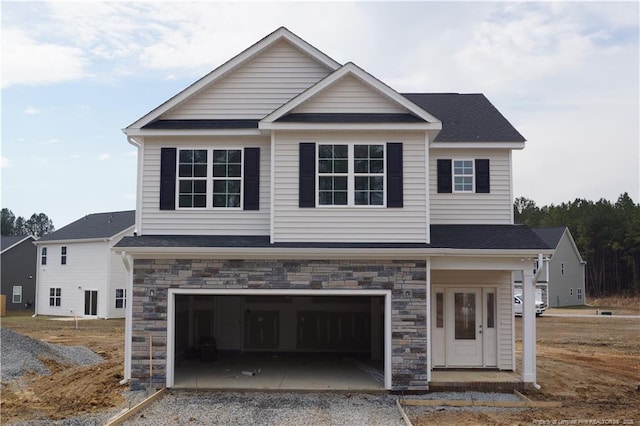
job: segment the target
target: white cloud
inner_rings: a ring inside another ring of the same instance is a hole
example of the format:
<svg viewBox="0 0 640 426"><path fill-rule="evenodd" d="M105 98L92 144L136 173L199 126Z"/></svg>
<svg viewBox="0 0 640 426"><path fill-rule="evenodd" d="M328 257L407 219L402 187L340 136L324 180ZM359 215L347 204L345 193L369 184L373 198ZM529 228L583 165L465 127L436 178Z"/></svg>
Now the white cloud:
<svg viewBox="0 0 640 426"><path fill-rule="evenodd" d="M56 138L53 138L49 140L44 143L48 145L56 144L60 142L60 140Z"/></svg>
<svg viewBox="0 0 640 426"><path fill-rule="evenodd" d="M0 169L4 169L10 167L10 160L7 158L3 156L1 156L0 159Z"/></svg>
<svg viewBox="0 0 640 426"><path fill-rule="evenodd" d="M23 84L35 85L53 83L77 79L86 75L85 67L86 62L80 49L49 43L40 43L31 39L22 31L3 27L2 34L3 39L2 48L2 88Z"/></svg>
<svg viewBox="0 0 640 426"><path fill-rule="evenodd" d="M126 156L131 157L137 157L138 151L136 150L132 151L130 151L125 154Z"/></svg>
<svg viewBox="0 0 640 426"><path fill-rule="evenodd" d="M108 153L104 153L100 155L98 159L100 160L98 161L104 161L109 160L110 156L110 154Z"/></svg>
<svg viewBox="0 0 640 426"><path fill-rule="evenodd" d="M39 109L34 106L28 106L24 111L25 114L32 115L37 114L40 112Z"/></svg>

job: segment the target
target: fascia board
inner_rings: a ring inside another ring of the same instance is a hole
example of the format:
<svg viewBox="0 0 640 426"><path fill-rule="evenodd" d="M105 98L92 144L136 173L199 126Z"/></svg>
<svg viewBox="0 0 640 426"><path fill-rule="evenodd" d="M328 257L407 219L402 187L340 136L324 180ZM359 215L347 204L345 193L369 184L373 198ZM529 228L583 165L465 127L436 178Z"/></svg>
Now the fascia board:
<svg viewBox="0 0 640 426"><path fill-rule="evenodd" d="M335 70L341 65L285 28L281 27L209 73L182 91L148 113L144 116L122 130L128 135L131 136L135 135L131 131L142 127L185 100L192 96L211 83L227 74L248 61L267 48L281 39L285 39L304 52L330 69Z"/></svg>
<svg viewBox="0 0 640 426"><path fill-rule="evenodd" d="M262 134L260 130L256 128L249 129L187 129L165 130L124 129L122 130L130 137L172 136L247 136L260 135Z"/></svg>
<svg viewBox="0 0 640 426"><path fill-rule="evenodd" d="M114 247L110 250L119 253L123 252L137 259L166 258L195 258L244 259L332 259L330 260L347 258L358 259L410 259L440 256L486 258L492 257L507 258L534 258L539 254L550 254L552 250L479 250L424 248L375 249L349 248L283 248L261 247L257 248L245 247Z"/></svg>
<svg viewBox="0 0 640 426"><path fill-rule="evenodd" d="M34 244L37 240L32 236L29 235L27 236L1 251L0 254L4 253L19 245L25 241L26 240L30 238L34 240Z"/></svg>
<svg viewBox="0 0 640 426"><path fill-rule="evenodd" d="M269 123L261 123L259 125L259 129L264 130L343 130L401 130L409 131L440 130L438 123L281 123L277 122Z"/></svg>
<svg viewBox="0 0 640 426"><path fill-rule="evenodd" d="M430 148L437 149L473 149L477 148L498 149L512 149L521 150L525 148L525 142L433 142L430 144Z"/></svg>
<svg viewBox="0 0 640 426"><path fill-rule="evenodd" d="M260 124L273 122L327 88L340 79L348 75L352 75L373 89L430 123L439 123L441 129L441 121L424 110L382 82L352 63L347 63L341 68L326 77L308 89L280 107L262 119Z"/></svg>
<svg viewBox="0 0 640 426"><path fill-rule="evenodd" d="M73 239L50 240L44 241L39 240L33 243L39 246L44 246L54 244L68 244L85 243L104 242L108 242L112 237L101 237L99 238Z"/></svg>

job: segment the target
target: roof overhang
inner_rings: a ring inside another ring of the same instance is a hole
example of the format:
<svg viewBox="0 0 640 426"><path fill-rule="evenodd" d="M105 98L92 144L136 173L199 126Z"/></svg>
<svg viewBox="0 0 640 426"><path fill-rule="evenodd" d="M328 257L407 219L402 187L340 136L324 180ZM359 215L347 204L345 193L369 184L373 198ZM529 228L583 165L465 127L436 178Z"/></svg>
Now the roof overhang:
<svg viewBox="0 0 640 426"><path fill-rule="evenodd" d="M145 137L168 136L254 136L264 134L260 130L255 128L251 129L245 129L161 129L123 129L123 132L130 137Z"/></svg>
<svg viewBox="0 0 640 426"><path fill-rule="evenodd" d="M525 148L525 142L489 142L431 142L429 146L433 149L510 149L521 150Z"/></svg>

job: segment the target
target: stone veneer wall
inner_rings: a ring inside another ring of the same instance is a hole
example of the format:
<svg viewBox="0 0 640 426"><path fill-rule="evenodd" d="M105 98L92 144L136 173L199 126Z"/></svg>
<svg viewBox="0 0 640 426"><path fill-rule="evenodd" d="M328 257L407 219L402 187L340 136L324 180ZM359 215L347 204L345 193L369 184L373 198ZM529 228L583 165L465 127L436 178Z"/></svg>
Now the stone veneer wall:
<svg viewBox="0 0 640 426"><path fill-rule="evenodd" d="M211 289L359 289L367 290L382 289L392 290L392 390L427 390L426 267L425 260L366 261L254 260L164 259L134 260L132 348L131 371L132 375L131 389L140 389L149 383L149 339L152 335L153 369L153 384L160 387L166 383L167 319L168 288Z"/></svg>

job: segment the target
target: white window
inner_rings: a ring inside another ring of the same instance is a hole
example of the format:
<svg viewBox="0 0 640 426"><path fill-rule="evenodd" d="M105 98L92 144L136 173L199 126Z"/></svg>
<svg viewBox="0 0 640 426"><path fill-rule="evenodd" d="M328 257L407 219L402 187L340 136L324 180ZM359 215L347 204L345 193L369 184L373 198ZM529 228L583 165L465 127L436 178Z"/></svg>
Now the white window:
<svg viewBox="0 0 640 426"><path fill-rule="evenodd" d="M564 262L561 262L561 275L564 275L565 267Z"/></svg>
<svg viewBox="0 0 640 426"><path fill-rule="evenodd" d="M61 249L61 265L66 265L67 261L67 248L66 246L62 246Z"/></svg>
<svg viewBox="0 0 640 426"><path fill-rule="evenodd" d="M474 160L453 160L453 186L454 192L474 192Z"/></svg>
<svg viewBox="0 0 640 426"><path fill-rule="evenodd" d="M47 247L42 247L41 252L41 265L46 265L47 263Z"/></svg>
<svg viewBox="0 0 640 426"><path fill-rule="evenodd" d="M60 307L61 305L61 288L50 288L50 293L49 306L56 307Z"/></svg>
<svg viewBox="0 0 640 426"><path fill-rule="evenodd" d="M242 149L180 149L178 157L178 208L241 208L242 190Z"/></svg>
<svg viewBox="0 0 640 426"><path fill-rule="evenodd" d="M119 288L115 290L115 308L117 309L121 309L126 308L126 289L120 288Z"/></svg>
<svg viewBox="0 0 640 426"><path fill-rule="evenodd" d="M582 290L583 289L579 288L577 290L577 300L582 300L583 296L582 294Z"/></svg>
<svg viewBox="0 0 640 426"><path fill-rule="evenodd" d="M317 171L318 205L323 206L384 206L385 196L385 144L318 144L317 160L318 164Z"/></svg>
<svg viewBox="0 0 640 426"><path fill-rule="evenodd" d="M17 304L22 303L22 286L13 286L12 299L12 303Z"/></svg>

